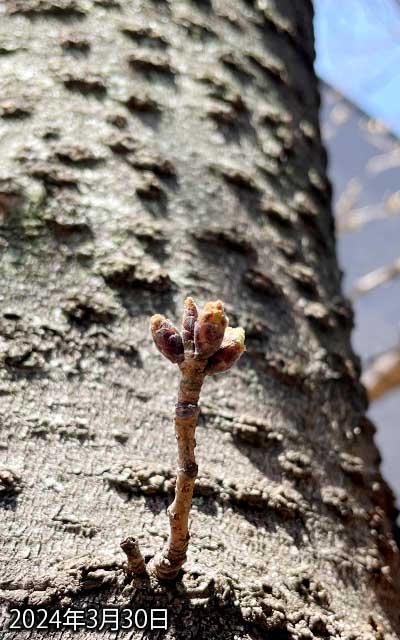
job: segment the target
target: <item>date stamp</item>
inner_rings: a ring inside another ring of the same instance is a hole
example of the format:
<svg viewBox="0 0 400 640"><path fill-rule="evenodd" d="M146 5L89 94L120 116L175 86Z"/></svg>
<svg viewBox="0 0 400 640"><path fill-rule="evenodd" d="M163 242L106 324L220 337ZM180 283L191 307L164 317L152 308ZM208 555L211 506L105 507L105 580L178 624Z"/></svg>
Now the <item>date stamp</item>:
<svg viewBox="0 0 400 640"><path fill-rule="evenodd" d="M64 630L77 631L83 629L97 631L101 631L105 629L109 631L131 630L139 630L144 629L149 630L162 629L166 630L168 626L168 614L167 609L157 609L106 607L94 607L76 608L69 607L65 610L57 609L46 609L42 607L26 607L10 608L9 613L9 618L6 624L6 629L21 631L33 629L42 630Z"/></svg>

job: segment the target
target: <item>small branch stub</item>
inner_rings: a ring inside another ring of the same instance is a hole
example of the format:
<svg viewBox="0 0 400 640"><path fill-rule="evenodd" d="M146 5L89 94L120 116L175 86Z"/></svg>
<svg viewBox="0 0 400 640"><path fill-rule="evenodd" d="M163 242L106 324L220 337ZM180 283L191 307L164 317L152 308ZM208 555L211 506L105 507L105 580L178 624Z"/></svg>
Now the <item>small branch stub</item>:
<svg viewBox="0 0 400 640"><path fill-rule="evenodd" d="M175 409L175 431L178 448L178 465L174 501L167 510L170 526L170 532L168 540L163 550L155 559L153 563L158 578L162 580L174 580L186 560L189 537L188 526L194 486L198 471L194 451L196 445L195 434L199 411L198 404L200 393L205 377L229 370L245 350L243 328L229 328L222 301L208 302L199 314L193 299L188 297L185 301L182 323L182 336L169 320L158 314L151 317L151 330L154 342L159 351L169 360L179 366L181 374L177 403Z"/></svg>
<svg viewBox="0 0 400 640"><path fill-rule="evenodd" d="M146 567L145 562L140 550L138 541L134 537L129 537L125 539L119 544L121 548L127 556L127 562L126 573L129 575L140 575L146 573Z"/></svg>

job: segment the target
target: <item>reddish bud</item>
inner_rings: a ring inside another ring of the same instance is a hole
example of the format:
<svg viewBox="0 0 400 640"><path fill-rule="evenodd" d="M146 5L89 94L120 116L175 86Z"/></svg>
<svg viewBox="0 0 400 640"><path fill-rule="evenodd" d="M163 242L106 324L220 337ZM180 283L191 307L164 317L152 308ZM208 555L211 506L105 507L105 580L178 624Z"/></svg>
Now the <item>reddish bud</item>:
<svg viewBox="0 0 400 640"><path fill-rule="evenodd" d="M160 314L157 314L151 317L151 331L154 342L159 351L168 359L175 364L182 362L184 358L182 338L177 330L170 321Z"/></svg>
<svg viewBox="0 0 400 640"><path fill-rule="evenodd" d="M222 343L219 349L209 358L206 370L207 375L212 375L229 370L240 357L245 350L245 332L241 327L235 328L227 327Z"/></svg>
<svg viewBox="0 0 400 640"><path fill-rule="evenodd" d="M182 336L184 351L194 352L194 329L198 314L197 308L192 298L189 297L184 300L184 311L182 321Z"/></svg>
<svg viewBox="0 0 400 640"><path fill-rule="evenodd" d="M214 302L208 302L200 313L196 322L195 321L194 335L196 355L202 358L207 358L216 352L221 345L228 322L228 320L224 312L223 302L219 301Z"/></svg>

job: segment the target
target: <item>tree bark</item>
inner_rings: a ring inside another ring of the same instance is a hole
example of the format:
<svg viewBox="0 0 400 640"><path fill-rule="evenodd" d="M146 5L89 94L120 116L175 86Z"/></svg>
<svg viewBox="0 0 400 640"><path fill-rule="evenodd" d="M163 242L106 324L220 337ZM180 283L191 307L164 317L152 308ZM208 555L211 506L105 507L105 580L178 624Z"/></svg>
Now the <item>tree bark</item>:
<svg viewBox="0 0 400 640"><path fill-rule="evenodd" d="M170 629L151 638L291 639L322 637L361 640L395 639L399 631L399 554L392 535L394 499L379 471L379 458L350 339L352 311L342 294L336 259L330 189L318 122L319 93L314 67L311 1L211 0L186 1L70 0L5 0L0 7L0 99L1 317L1 558L0 588L3 608L19 603L59 606L94 603L168 608ZM172 420L178 380L177 370L156 352L148 331L149 316L162 312L175 322L187 294L199 301L223 299L231 325L245 327L247 351L236 368L216 381L208 378L202 390L196 454L199 470L192 509L189 554L181 581L168 587L140 578L124 587L120 541L130 535L138 540L147 560L161 549L168 534L166 509L172 498L176 452ZM4 631L5 639L42 637L39 632ZM83 629L70 636L82 640L93 633Z"/></svg>

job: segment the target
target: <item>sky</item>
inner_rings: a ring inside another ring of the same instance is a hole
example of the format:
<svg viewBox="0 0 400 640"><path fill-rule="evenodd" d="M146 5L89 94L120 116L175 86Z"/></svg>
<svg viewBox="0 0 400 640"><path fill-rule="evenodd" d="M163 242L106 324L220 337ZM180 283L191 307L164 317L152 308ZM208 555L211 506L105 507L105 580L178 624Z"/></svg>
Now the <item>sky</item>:
<svg viewBox="0 0 400 640"><path fill-rule="evenodd" d="M316 69L320 77L337 89L371 116L382 121L395 133L400 136L400 0L314 0L316 47L317 54Z"/></svg>

